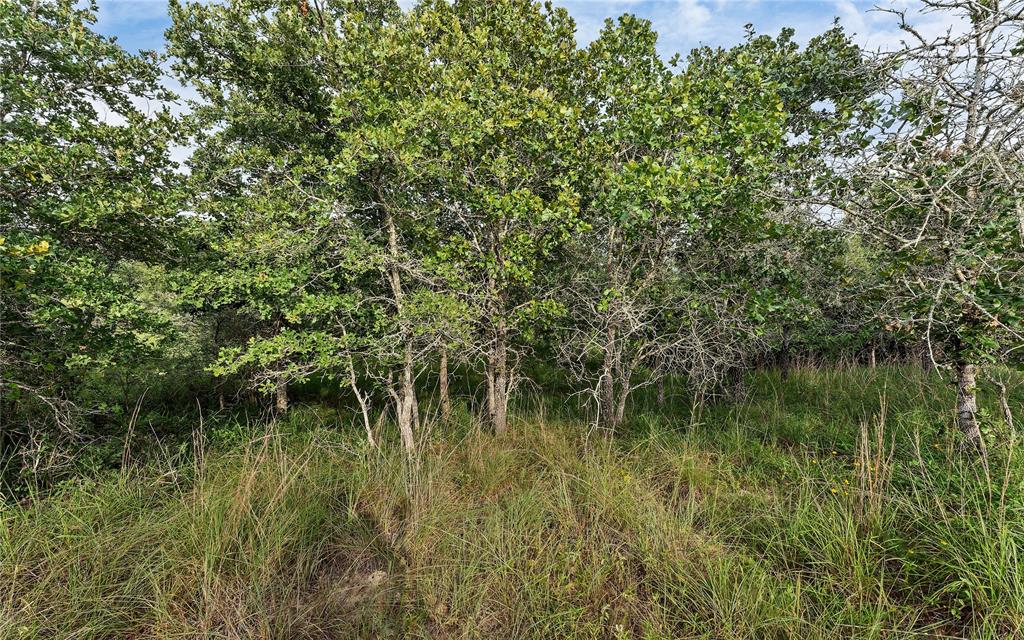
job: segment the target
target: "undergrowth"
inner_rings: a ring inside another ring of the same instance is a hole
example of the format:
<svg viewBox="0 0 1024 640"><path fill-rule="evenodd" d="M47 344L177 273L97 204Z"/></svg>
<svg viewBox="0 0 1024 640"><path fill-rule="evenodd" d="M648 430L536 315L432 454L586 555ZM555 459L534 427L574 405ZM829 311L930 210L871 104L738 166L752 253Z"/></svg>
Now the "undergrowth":
<svg viewBox="0 0 1024 640"><path fill-rule="evenodd" d="M521 407L511 435L499 439L484 433L465 411L450 425L437 425L414 463L390 445L380 452L365 447L356 428L338 428L339 418L317 407L303 408L260 430L222 425L197 432L192 442L161 459L82 479L4 506L0 531L0 636L14 638L383 638L804 638L1019 637L1024 627L1024 582L1018 558L1024 545L1024 474L1012 435L997 415L994 398L982 397L992 452L984 465L959 453L951 426L949 384L907 368L799 371L785 381L770 373L753 377L745 401L697 406L680 395L659 408L652 397L638 396L628 426L612 440L591 432L584 417L547 397ZM1019 385L1010 405L1022 405Z"/></svg>

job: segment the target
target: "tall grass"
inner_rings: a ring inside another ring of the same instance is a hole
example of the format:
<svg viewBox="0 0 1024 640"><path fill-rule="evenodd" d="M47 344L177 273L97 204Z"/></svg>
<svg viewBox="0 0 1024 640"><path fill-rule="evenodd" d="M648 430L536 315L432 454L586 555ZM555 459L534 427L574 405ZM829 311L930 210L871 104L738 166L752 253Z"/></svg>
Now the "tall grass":
<svg viewBox="0 0 1024 640"><path fill-rule="evenodd" d="M612 441L588 436L585 419L546 400L518 417L510 436L498 439L481 432L464 412L458 425L437 426L417 465L408 465L399 450L370 451L361 445L356 431L339 431L300 412L237 445L200 447L174 464L150 465L65 485L59 491L3 507L0 534L0 636L15 638L280 638L426 637L439 638L820 638L1017 637L1024 633L1024 582L1018 557L1024 546L1024 474L1012 439L989 417L998 444L986 468L962 457L949 430L949 386L905 368L798 371L786 381L768 373L751 379L751 396L740 406L717 404L695 412L682 397L662 409L642 398L624 433Z"/></svg>

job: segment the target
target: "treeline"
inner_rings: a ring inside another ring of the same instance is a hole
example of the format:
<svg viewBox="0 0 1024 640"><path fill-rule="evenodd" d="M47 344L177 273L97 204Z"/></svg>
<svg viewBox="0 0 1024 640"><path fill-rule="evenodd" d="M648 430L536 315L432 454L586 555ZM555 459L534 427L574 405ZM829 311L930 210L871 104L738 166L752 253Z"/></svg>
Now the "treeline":
<svg viewBox="0 0 1024 640"><path fill-rule="evenodd" d="M596 40L582 47L566 10L527 1L424 1L406 12L389 0L236 0L214 4L171 1L166 51L132 54L92 29L96 10L65 1L11 0L0 5L0 208L2 439L5 459L34 467L59 462L62 442L123 428L144 405L224 407L256 391L269 408L285 412L297 386L314 380L322 392L350 397L371 444L396 434L410 454L421 443L426 410L449 416L454 372L480 382L474 406L497 434L507 430L509 403L538 364L558 367L590 406L596 425L610 432L621 426L633 391L672 376L703 397L738 393L745 369L788 365L797 356L825 360L907 357L953 370L958 384L958 423L969 446L983 450L975 397L980 365L1019 358L1024 300L1022 1L942 0L923 5L949 14L953 29L935 38L920 33L903 13L892 14L907 38L901 51L869 55L838 25L800 46L789 29L774 37L754 33L732 48L701 48L666 62L658 55L651 23L629 15L608 21ZM168 72L198 94L182 115L165 84Z"/></svg>

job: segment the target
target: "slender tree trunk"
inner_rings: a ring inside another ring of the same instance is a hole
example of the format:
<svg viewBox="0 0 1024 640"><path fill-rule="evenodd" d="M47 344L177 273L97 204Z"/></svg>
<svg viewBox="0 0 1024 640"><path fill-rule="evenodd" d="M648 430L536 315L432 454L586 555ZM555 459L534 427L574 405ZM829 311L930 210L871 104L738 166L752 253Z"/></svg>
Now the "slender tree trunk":
<svg viewBox="0 0 1024 640"><path fill-rule="evenodd" d="M957 403L957 418L958 426L964 438L966 446L978 452L984 453L985 449L977 417L978 407L977 409L976 387L977 369L976 365L961 362L956 363Z"/></svg>
<svg viewBox="0 0 1024 640"><path fill-rule="evenodd" d="M976 379L977 369L976 365L965 363L961 357L956 363L957 391L957 421L964 438L965 447L985 455L985 448L977 418ZM985 90L985 82L986 68L988 63L985 39L982 34L982 30L978 29L975 37L976 57L974 71L973 86L968 100L967 117L963 147L965 152L969 154L973 153L978 140L980 110ZM978 193L976 181L971 180L967 189L966 198L968 207L973 211L978 205ZM972 17L973 22L980 19Z"/></svg>
<svg viewBox="0 0 1024 640"><path fill-rule="evenodd" d="M370 423L369 412L369 405L367 397L360 391L354 365L353 358L349 355L348 360L349 378L350 386L359 404L364 426L370 446L377 448L377 443Z"/></svg>
<svg viewBox="0 0 1024 640"><path fill-rule="evenodd" d="M1005 423L1009 429L1011 433L1015 433L1015 425L1013 415L1008 400L1005 387L1001 385L1000 402L1001 409L1003 413Z"/></svg>
<svg viewBox="0 0 1024 640"><path fill-rule="evenodd" d="M403 446L407 453L411 456L415 451L415 429L418 418L418 413L414 387L414 368L412 348L411 342L407 340L405 345L402 371L400 375L398 395L399 399L398 408L398 425Z"/></svg>
<svg viewBox="0 0 1024 640"><path fill-rule="evenodd" d="M10 398L10 394L6 395L0 390L0 459L7 459L9 449L13 451L13 438L7 433L6 425L13 424L14 420L17 415L17 401ZM0 376L0 389L7 389L5 380Z"/></svg>
<svg viewBox="0 0 1024 640"><path fill-rule="evenodd" d="M996 382L999 389L999 402L1001 410L1003 414L1004 421L1012 434L1015 429L1013 416L1010 408L1006 386L1001 382Z"/></svg>
<svg viewBox="0 0 1024 640"><path fill-rule="evenodd" d="M659 375L656 385L657 391L657 405L659 408L663 408L665 404L665 375L661 374L663 375Z"/></svg>
<svg viewBox="0 0 1024 640"><path fill-rule="evenodd" d="M628 398L632 390L632 376L634 369L634 363L630 362L624 369L620 369L620 385L612 429L613 433L623 423L627 404Z"/></svg>
<svg viewBox="0 0 1024 640"><path fill-rule="evenodd" d="M617 342L617 297L613 296L608 302L606 312L606 332L602 371L599 388L599 418L598 423L608 435L614 434L619 423L616 396L616 374L621 375L621 356ZM606 266L606 277L610 291L618 292L618 281L614 258L617 254L616 227L613 223L608 226L608 248Z"/></svg>
<svg viewBox="0 0 1024 640"><path fill-rule="evenodd" d="M921 346L920 361L922 370L926 373L932 372L933 368L933 361L927 342Z"/></svg>
<svg viewBox="0 0 1024 640"><path fill-rule="evenodd" d="M278 374L275 383L275 409L276 413L281 414L286 413L289 407L288 386L286 377L282 374Z"/></svg>
<svg viewBox="0 0 1024 640"><path fill-rule="evenodd" d="M876 345L873 340L870 344L869 357L869 367L872 369L876 368Z"/></svg>
<svg viewBox="0 0 1024 640"><path fill-rule="evenodd" d="M489 371L491 378L488 383L489 396L488 403L490 411L490 421L496 435L504 435L507 431L507 418L509 378L508 372L506 323L504 317L500 316L497 320L490 359Z"/></svg>
<svg viewBox="0 0 1024 640"><path fill-rule="evenodd" d="M599 416L598 423L607 433L613 433L616 429L615 371L616 329L613 322L609 322L606 331L606 341L603 358L601 379L599 385Z"/></svg>
<svg viewBox="0 0 1024 640"><path fill-rule="evenodd" d="M747 392L745 371L743 367L737 366L730 369L730 394L735 402L743 401L746 397Z"/></svg>
<svg viewBox="0 0 1024 640"><path fill-rule="evenodd" d="M509 377L508 362L507 293L501 280L504 269L503 242L503 231L497 222L492 222L488 230L488 238L489 250L494 260L495 268L487 275L488 307L490 314L490 331L492 340L488 359L487 376L489 421L496 435L503 435L507 432L508 424Z"/></svg>
<svg viewBox="0 0 1024 640"><path fill-rule="evenodd" d="M977 369L976 365L965 363L961 357L955 365L957 388L957 422L964 439L964 447L985 455L985 448L977 418L976 379ZM968 98L967 117L963 147L967 154L973 153L978 140L980 107L983 99L987 59L986 44L980 28L975 35L976 56L972 89ZM966 194L967 206L971 209L970 214L978 205L978 193L976 181L971 180L968 185ZM961 273L960 278L973 281L975 277L965 278ZM971 17L976 22L979 18Z"/></svg>
<svg viewBox="0 0 1024 640"><path fill-rule="evenodd" d="M403 314L404 298L399 261L400 257L396 224L389 208L384 206L385 224L388 235L389 266L388 275L402 336L403 348L403 361L399 379L399 387L393 395L396 405L396 419L403 447L410 457L415 453L415 441L414 428L418 418L414 386L414 365L412 337L406 326Z"/></svg>
<svg viewBox="0 0 1024 640"><path fill-rule="evenodd" d="M451 404L449 388L448 355L447 345L442 345L440 351L439 374L439 390L441 417L444 422L448 422L451 417Z"/></svg>
<svg viewBox="0 0 1024 640"><path fill-rule="evenodd" d="M493 346L487 354L487 360L486 364L485 377L487 388L486 392L487 408L487 419L489 424L493 427L493 422L495 411L495 378L494 355Z"/></svg>

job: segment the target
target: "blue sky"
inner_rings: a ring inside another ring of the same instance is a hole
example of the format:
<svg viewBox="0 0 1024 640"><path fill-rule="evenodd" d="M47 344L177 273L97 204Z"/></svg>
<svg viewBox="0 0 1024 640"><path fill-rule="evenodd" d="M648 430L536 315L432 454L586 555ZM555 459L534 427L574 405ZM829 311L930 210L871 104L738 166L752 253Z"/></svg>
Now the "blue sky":
<svg viewBox="0 0 1024 640"><path fill-rule="evenodd" d="M892 15L872 10L876 5L916 8L913 0L564 0L556 3L567 8L577 21L577 39L582 45L595 37L605 18L630 13L652 20L660 36L659 50L666 58L677 52L685 54L692 48L703 44L730 45L741 41L745 24L752 23L758 32L774 34L787 25L796 28L798 41L804 41L828 28L836 17L868 49L888 48L898 45L900 37ZM169 24L166 0L97 0L99 5L98 31L117 36L122 45L129 49L160 49L163 44L163 32ZM928 32L944 31L948 27L939 16L921 16L916 22Z"/></svg>

